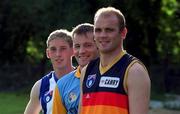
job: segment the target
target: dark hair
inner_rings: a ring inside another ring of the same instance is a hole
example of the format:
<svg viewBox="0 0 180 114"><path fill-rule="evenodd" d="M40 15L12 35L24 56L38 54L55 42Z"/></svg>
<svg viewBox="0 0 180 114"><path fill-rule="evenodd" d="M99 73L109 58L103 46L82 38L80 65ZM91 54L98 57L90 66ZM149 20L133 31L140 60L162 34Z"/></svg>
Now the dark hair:
<svg viewBox="0 0 180 114"><path fill-rule="evenodd" d="M72 38L73 38L75 34L85 34L89 32L93 32L94 28L94 25L93 25L89 23L84 23L82 24L77 25L74 29L73 27L73 29L71 33L72 33Z"/></svg>

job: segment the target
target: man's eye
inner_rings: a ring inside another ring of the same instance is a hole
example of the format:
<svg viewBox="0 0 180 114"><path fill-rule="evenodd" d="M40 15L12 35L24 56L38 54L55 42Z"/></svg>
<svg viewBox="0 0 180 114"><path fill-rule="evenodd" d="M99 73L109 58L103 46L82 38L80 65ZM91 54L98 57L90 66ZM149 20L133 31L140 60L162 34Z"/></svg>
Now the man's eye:
<svg viewBox="0 0 180 114"><path fill-rule="evenodd" d="M74 47L75 49L79 49L81 47L79 45L75 45Z"/></svg>
<svg viewBox="0 0 180 114"><path fill-rule="evenodd" d="M86 44L85 47L92 47L92 44Z"/></svg>
<svg viewBox="0 0 180 114"><path fill-rule="evenodd" d="M110 28L106 29L106 32L111 32L115 30L113 29Z"/></svg>
<svg viewBox="0 0 180 114"><path fill-rule="evenodd" d="M50 48L51 51L56 51L56 48Z"/></svg>
<svg viewBox="0 0 180 114"><path fill-rule="evenodd" d="M95 31L96 32L101 32L101 29L96 28Z"/></svg>
<svg viewBox="0 0 180 114"><path fill-rule="evenodd" d="M66 47L62 47L61 50L66 50L67 48Z"/></svg>

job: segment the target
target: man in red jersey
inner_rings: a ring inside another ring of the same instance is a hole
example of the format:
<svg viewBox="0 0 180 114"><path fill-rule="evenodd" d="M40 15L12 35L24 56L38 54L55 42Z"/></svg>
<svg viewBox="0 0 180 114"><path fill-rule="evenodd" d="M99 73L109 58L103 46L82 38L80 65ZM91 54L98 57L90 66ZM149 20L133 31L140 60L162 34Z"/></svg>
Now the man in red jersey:
<svg viewBox="0 0 180 114"><path fill-rule="evenodd" d="M102 8L97 11L94 18L94 31L95 41L100 53L100 58L97 59L91 62L83 69L82 73L82 80L81 87L82 91L80 101L81 99L79 110L81 114L146 114L148 113L150 94L150 79L146 68L140 60L133 56L127 53L123 48L123 41L126 37L127 31L124 15L119 10L112 7L108 7L106 8Z"/></svg>

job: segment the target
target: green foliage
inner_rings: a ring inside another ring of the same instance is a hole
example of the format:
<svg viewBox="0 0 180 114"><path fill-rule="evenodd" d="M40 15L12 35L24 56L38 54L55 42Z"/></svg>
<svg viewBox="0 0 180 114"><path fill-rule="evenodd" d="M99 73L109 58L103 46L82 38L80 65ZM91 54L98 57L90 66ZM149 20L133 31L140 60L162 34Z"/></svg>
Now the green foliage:
<svg viewBox="0 0 180 114"><path fill-rule="evenodd" d="M45 51L41 49L43 48L38 48L37 44L31 40L30 39L27 43L27 48L26 49L28 58L29 57L31 57L35 60L41 60L43 58L44 54ZM42 45L44 43L42 42L40 43L38 43Z"/></svg>
<svg viewBox="0 0 180 114"><path fill-rule="evenodd" d="M176 0L162 0L162 5L161 9L160 22L159 29L160 27L160 33L158 39L156 41L158 48L157 46L157 51L159 52L161 59L165 59L166 60L168 59L170 63L180 63L180 34L179 30L180 24L180 17L179 19L180 14L178 14L178 13L180 6Z"/></svg>
<svg viewBox="0 0 180 114"><path fill-rule="evenodd" d="M162 8L161 8L164 13L169 16L173 16L174 14L178 9L178 2L175 0L162 0Z"/></svg>

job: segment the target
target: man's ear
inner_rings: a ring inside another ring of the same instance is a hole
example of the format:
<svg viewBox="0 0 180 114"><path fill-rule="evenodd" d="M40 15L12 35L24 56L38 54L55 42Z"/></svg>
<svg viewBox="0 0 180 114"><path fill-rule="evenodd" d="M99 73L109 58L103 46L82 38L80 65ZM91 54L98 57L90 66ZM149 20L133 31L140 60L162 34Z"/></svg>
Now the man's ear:
<svg viewBox="0 0 180 114"><path fill-rule="evenodd" d="M46 55L48 59L50 58L49 53L48 47L46 50Z"/></svg>
<svg viewBox="0 0 180 114"><path fill-rule="evenodd" d="M126 37L127 31L128 31L126 27L124 27L121 31L120 35L121 33L121 38L124 40Z"/></svg>

